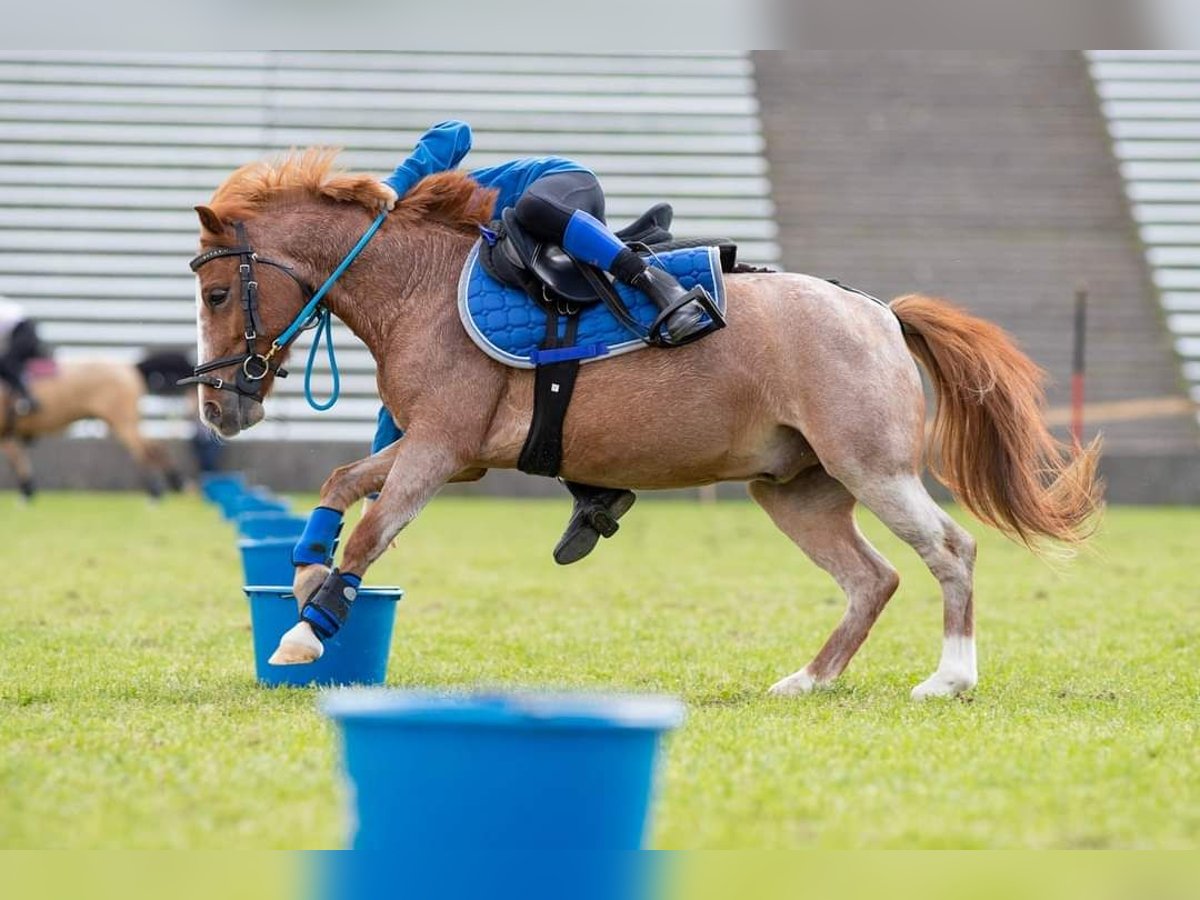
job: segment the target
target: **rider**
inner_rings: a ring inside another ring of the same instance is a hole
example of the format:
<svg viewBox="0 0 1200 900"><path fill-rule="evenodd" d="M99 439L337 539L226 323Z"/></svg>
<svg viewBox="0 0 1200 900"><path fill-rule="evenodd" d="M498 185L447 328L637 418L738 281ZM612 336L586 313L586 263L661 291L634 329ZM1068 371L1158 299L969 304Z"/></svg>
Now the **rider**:
<svg viewBox="0 0 1200 900"><path fill-rule="evenodd" d="M0 380L11 388L15 396L13 407L16 416L30 415L38 410L38 404L24 383L24 370L30 360L48 355L37 334L35 322L28 318L23 308L14 302L0 295Z"/></svg>
<svg viewBox="0 0 1200 900"><path fill-rule="evenodd" d="M574 161L557 157L518 158L496 166L472 170L467 174L482 186L498 190L494 216L511 207L522 227L538 239L559 245L573 258L606 270L619 280L645 293L661 309L666 309L690 294L668 272L648 265L605 225L605 199L595 174ZM607 537L616 532L616 520L633 505L634 494L627 490L601 488L565 481L575 500L572 517L553 554L557 563L565 565L583 558L593 549L601 535ZM388 208L426 176L455 168L471 149L471 129L465 122L450 120L436 124L420 138L412 153L383 183L396 194ZM707 326L701 302L694 300L678 309L665 323L668 336L677 344ZM378 451L402 436L386 410L381 410L373 450Z"/></svg>

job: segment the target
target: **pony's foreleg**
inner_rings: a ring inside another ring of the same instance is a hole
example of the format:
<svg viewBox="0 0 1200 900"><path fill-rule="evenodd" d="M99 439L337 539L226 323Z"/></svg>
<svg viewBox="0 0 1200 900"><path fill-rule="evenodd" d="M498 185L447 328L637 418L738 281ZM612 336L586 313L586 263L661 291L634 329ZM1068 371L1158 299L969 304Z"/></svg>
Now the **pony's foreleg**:
<svg viewBox="0 0 1200 900"><path fill-rule="evenodd" d="M370 456L339 467L333 471L323 484L319 496L318 509L329 510L336 514L336 528L340 528L340 519L355 502L381 490L399 450L398 442ZM313 595L330 572L329 566L322 563L307 563L296 561L293 590L300 603ZM333 552L332 544L336 535L323 536L329 545L328 549L330 558Z"/></svg>
<svg viewBox="0 0 1200 900"><path fill-rule="evenodd" d="M25 501L32 500L36 490L34 481L32 465L27 449L17 440L11 438L0 441L0 447L12 467L17 478L20 492Z"/></svg>
<svg viewBox="0 0 1200 900"><path fill-rule="evenodd" d="M869 543L857 528L853 514L856 500L846 488L819 468L802 474L785 485L754 481L750 486L751 496L812 561L832 575L847 596L847 607L842 620L813 660L803 669L781 680L771 688L771 693L778 695L802 694L831 681L840 675L867 636L871 628L899 585L898 573Z"/></svg>
<svg viewBox="0 0 1200 900"><path fill-rule="evenodd" d="M394 537L411 521L442 485L464 468L454 453L444 446L420 440L410 434L381 453L346 468L341 478L326 483L331 493L322 492L322 503L338 504L342 510L355 500L346 499L361 489L361 496L381 487L379 498L362 517L347 543L340 569L331 570L321 565L306 566L297 571L293 586L302 610L302 620L283 636L270 662L279 665L311 662L321 655L322 647L317 628L303 616L304 607L331 588L337 588L352 604L353 590L345 594L347 588L356 588L369 568L387 548ZM382 485L378 484L381 467L387 469ZM315 584L318 572L325 577Z"/></svg>

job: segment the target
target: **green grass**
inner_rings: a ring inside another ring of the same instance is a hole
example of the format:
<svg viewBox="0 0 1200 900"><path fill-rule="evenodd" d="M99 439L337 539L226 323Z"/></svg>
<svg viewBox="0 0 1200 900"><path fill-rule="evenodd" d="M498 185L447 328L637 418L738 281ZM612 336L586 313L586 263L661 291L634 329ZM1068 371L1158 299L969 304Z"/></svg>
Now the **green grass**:
<svg viewBox="0 0 1200 900"><path fill-rule="evenodd" d="M769 699L764 688L807 662L836 622L843 604L836 590L751 504L641 503L591 559L567 570L552 565L548 554L568 511L567 503L448 499L437 500L372 572L368 582L405 585L388 680L405 686L542 685L671 692L688 701L689 722L668 742L653 839L659 847L1193 847L1200 837L1200 584L1196 565L1200 510L1112 509L1094 549L1069 566L1052 568L982 528L976 597L982 684L967 699L913 704L907 691L933 669L940 647L941 606L935 583L912 553L866 516L864 528L902 572L903 586L839 686L808 698ZM253 683L247 618L232 531L195 498L152 507L136 496L47 494L26 510L0 495L0 544L5 562L0 602L0 847L264 848L338 846L344 824L335 774L335 736L306 690L260 690Z"/></svg>

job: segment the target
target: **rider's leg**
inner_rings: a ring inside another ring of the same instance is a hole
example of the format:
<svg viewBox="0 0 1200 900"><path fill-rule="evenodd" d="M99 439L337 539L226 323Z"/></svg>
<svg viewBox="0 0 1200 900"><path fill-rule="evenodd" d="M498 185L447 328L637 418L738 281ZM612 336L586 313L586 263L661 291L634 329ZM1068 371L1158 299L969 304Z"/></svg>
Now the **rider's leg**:
<svg viewBox="0 0 1200 900"><path fill-rule="evenodd" d="M24 383L24 370L27 363L31 360L46 352L37 334L36 326L29 318L16 323L9 336L9 345L0 368L4 370L3 378L13 386L18 398L16 409L18 415L26 415L37 411L38 404Z"/></svg>
<svg viewBox="0 0 1200 900"><path fill-rule="evenodd" d="M13 411L17 416L24 416L36 411L37 405L23 382L23 363L18 360L11 350L0 357L0 382L8 386L14 394Z"/></svg>
<svg viewBox="0 0 1200 900"><path fill-rule="evenodd" d="M528 188L514 209L523 227L536 237L562 245L573 214L581 210L601 222L605 214L604 195L596 178L589 172L568 172L543 177ZM609 537L617 530L617 521L633 504L636 496L629 490L600 488L573 482L564 482L575 500L571 518L553 553L556 562L564 566L576 562L589 554L602 536ZM608 235L618 248L635 258L614 235Z"/></svg>
<svg viewBox="0 0 1200 900"><path fill-rule="evenodd" d="M661 309L666 309L691 293L704 291L702 287L687 291L669 273L649 265L621 241L605 224L603 192L595 176L588 172L562 172L541 177L528 187L514 209L522 225L536 237L559 244L574 258L606 270L622 281L642 291ZM705 328L705 311L697 300L683 306L667 320L666 329L672 341L679 342Z"/></svg>
<svg viewBox="0 0 1200 900"><path fill-rule="evenodd" d="M574 498L574 508L568 526L553 552L554 560L561 565L569 565L587 556L594 548L601 537L610 537L615 534L619 527L617 520L626 513L636 500L636 495L630 490L601 488L570 481L563 481Z"/></svg>

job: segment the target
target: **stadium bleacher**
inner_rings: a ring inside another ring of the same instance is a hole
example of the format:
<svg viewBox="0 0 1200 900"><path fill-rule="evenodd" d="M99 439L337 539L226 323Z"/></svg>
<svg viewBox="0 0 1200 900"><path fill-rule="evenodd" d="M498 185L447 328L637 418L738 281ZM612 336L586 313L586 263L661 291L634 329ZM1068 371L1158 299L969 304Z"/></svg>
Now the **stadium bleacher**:
<svg viewBox="0 0 1200 900"><path fill-rule="evenodd" d="M1194 400L1200 404L1200 53L1165 52L1095 51L1088 55L1137 225L1169 328Z"/></svg>
<svg viewBox="0 0 1200 900"><path fill-rule="evenodd" d="M596 170L608 190L610 219L620 225L657 200L670 199L677 209L677 233L723 234L738 240L748 262L772 263L779 255L751 61L747 54L686 55L267 52L193 53L10 53L0 54L0 292L27 306L62 357L100 356L136 359L148 348L192 347L195 341L193 279L185 264L195 250L197 226L193 210L234 167L274 151L315 144L344 146L344 166L387 174L431 122L453 116L471 121L477 136L469 165L490 165L519 155L570 155ZM340 324L334 334L344 375L343 398L332 411L318 415L305 406L298 377L282 383L266 422L245 434L245 440L368 442L376 409L373 362L360 344ZM191 429L178 402L147 397L148 432L159 437L181 436ZM98 425L75 427L75 436L96 436ZM295 353L307 352L306 336Z"/></svg>

